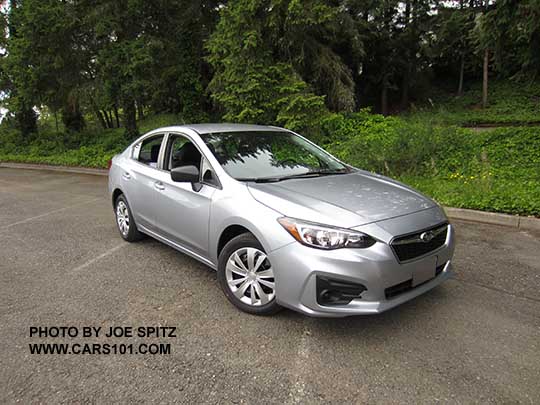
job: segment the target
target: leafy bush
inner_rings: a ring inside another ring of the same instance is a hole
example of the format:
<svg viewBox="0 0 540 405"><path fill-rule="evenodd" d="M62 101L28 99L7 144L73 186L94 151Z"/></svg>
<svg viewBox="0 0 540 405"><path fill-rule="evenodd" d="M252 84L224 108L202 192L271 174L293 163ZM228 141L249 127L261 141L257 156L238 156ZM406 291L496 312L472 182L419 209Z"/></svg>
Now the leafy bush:
<svg viewBox="0 0 540 405"><path fill-rule="evenodd" d="M179 115L171 114L161 114L157 115L151 115L146 117L143 121L139 122L139 128L141 133L145 133L152 130L157 128L175 125L180 125L184 124L188 122L199 122L195 120L187 120L183 117ZM201 123L205 120L201 118Z"/></svg>
<svg viewBox="0 0 540 405"><path fill-rule="evenodd" d="M44 131L29 139L22 137L19 132L3 128L0 137L0 160L5 161L36 163L71 166L99 167L104 168L110 158L124 149L128 145L121 129L92 132L88 131L81 133L58 133L51 131Z"/></svg>
<svg viewBox="0 0 540 405"><path fill-rule="evenodd" d="M509 125L534 124L540 124L540 81L523 83L506 80L490 82L489 87L488 106L485 110L481 108L482 92L482 82L472 83L469 89L460 97L455 97L447 92L435 93L431 99L431 104L423 105L418 109L414 109L407 115L413 119L427 120L439 125L445 124L469 126L501 124Z"/></svg>
<svg viewBox="0 0 540 405"><path fill-rule="evenodd" d="M22 142L22 138L20 132L14 129L4 128L0 136L0 152L7 154L14 154L18 152L21 148Z"/></svg>
<svg viewBox="0 0 540 405"><path fill-rule="evenodd" d="M395 117L386 117L370 114L366 111L347 116L337 116L325 123L324 131L326 135L324 142L328 150L345 161L365 169L391 176L397 176L403 174L423 174L436 175L449 167L460 165L464 162L470 160L470 152L466 145L471 142L470 131L455 127L435 127L428 123L419 122L411 123Z"/></svg>

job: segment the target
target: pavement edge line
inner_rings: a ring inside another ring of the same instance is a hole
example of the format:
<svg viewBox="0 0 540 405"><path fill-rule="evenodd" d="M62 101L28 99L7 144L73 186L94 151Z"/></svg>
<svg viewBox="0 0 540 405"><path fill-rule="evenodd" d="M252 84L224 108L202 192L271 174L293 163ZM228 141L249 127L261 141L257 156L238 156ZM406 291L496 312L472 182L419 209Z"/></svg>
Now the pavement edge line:
<svg viewBox="0 0 540 405"><path fill-rule="evenodd" d="M50 165L32 164L20 163L4 162L0 162L0 167L7 168L17 169L38 170L46 170L50 171L63 172L94 175L107 176L109 171L105 169L91 168L78 167L60 166Z"/></svg>

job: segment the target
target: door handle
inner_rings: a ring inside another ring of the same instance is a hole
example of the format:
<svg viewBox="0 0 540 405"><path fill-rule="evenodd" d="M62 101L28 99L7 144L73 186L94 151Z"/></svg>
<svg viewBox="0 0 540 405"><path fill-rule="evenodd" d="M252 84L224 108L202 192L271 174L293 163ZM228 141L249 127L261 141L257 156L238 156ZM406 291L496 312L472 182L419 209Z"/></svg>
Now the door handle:
<svg viewBox="0 0 540 405"><path fill-rule="evenodd" d="M165 190L165 187L162 182L156 182L155 181L154 186L157 190L163 191L161 190Z"/></svg>
<svg viewBox="0 0 540 405"><path fill-rule="evenodd" d="M127 172L124 172L122 176L123 178L127 180L131 179L131 175Z"/></svg>

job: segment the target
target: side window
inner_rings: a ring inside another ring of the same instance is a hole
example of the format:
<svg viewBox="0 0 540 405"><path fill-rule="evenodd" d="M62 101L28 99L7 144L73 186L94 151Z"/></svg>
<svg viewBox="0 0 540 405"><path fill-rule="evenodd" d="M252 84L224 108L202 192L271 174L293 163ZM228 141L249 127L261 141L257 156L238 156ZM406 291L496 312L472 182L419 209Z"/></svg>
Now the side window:
<svg viewBox="0 0 540 405"><path fill-rule="evenodd" d="M160 134L159 136L147 138L141 143L138 159L139 162L143 163L155 168L157 167L158 159L161 146L164 136Z"/></svg>
<svg viewBox="0 0 540 405"><path fill-rule="evenodd" d="M184 166L192 165L201 168L201 154L195 145L188 139L182 136L176 135L169 140L169 151L165 160L164 169L169 171L174 168Z"/></svg>

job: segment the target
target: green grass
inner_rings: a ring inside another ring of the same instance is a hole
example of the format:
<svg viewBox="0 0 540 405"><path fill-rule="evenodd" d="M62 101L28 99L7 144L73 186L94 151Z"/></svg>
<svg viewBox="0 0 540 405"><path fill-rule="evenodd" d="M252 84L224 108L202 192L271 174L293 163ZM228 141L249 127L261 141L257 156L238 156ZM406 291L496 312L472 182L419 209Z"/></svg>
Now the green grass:
<svg viewBox="0 0 540 405"><path fill-rule="evenodd" d="M489 125L511 125L540 124L540 82L524 83L515 82L507 80L503 81L492 80L489 85L488 108L481 109L482 91L481 82L471 83L469 87L460 98L442 91L431 95L431 103L427 102L418 108L413 108L405 117L414 120L428 121L440 125L455 125L466 126Z"/></svg>
<svg viewBox="0 0 540 405"><path fill-rule="evenodd" d="M534 180L513 182L506 179L493 176L474 178L473 176L458 178L430 177L405 175L400 177L401 181L430 196L443 205L447 206L522 215L540 216L540 181Z"/></svg>

